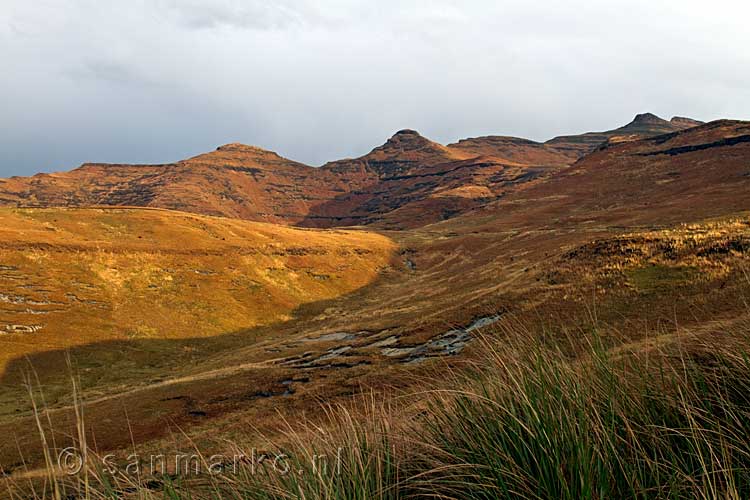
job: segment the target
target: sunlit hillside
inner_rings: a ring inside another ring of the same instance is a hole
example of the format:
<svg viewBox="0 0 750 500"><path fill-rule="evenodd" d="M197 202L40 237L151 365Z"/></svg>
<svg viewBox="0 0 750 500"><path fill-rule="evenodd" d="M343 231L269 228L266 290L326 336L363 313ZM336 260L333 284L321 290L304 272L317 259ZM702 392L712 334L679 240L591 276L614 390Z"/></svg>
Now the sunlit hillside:
<svg viewBox="0 0 750 500"><path fill-rule="evenodd" d="M267 224L148 209L1 209L0 220L0 372L9 360L40 350L56 349L104 340L204 337L289 319L299 305L343 295L374 281L380 269L388 265L395 246L388 238L363 231L320 231L295 229Z"/></svg>

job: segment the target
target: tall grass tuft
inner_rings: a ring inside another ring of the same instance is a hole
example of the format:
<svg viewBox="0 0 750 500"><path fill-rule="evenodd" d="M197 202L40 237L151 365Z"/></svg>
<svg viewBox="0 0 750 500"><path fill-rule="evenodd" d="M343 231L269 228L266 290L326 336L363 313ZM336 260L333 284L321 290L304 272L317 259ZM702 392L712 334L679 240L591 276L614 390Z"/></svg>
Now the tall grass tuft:
<svg viewBox="0 0 750 500"><path fill-rule="evenodd" d="M612 358L593 341L585 357L573 361L560 352L534 343L494 350L482 371L466 381L461 392L443 394L433 402L430 416L424 426L424 440L441 449L427 490L458 498L550 498L575 499L630 498L749 498L750 494L750 366L746 356L708 346L689 352L677 346L676 351Z"/></svg>
<svg viewBox="0 0 750 500"><path fill-rule="evenodd" d="M395 428L391 410L387 405L376 401L374 395L370 395L355 413L343 406L328 409L328 418L324 425L308 426L305 430L290 429L292 448L289 455L289 473L284 474L264 468L268 475L254 478L254 493L247 498L260 499L356 500L393 500L399 498L401 489L399 473L404 466L400 461L404 454L402 434Z"/></svg>
<svg viewBox="0 0 750 500"><path fill-rule="evenodd" d="M516 323L506 323L477 349L484 353L474 368L442 377L450 380L436 383L434 388L390 401L370 395L357 405L327 408L326 422L288 427L276 449L284 449L283 473L270 467L241 467L237 473L205 478L171 477L147 488L141 479L104 474L93 465L83 468L86 476L76 483L59 481L51 470L45 488L36 498L59 498L75 492L75 498L87 498L252 499L352 499L448 498L465 499L524 498L535 499L684 498L750 498L750 356L750 329L746 322L735 322L732 328L719 331L709 340L673 338L669 342L633 344L610 349L596 331L555 341L528 331ZM85 445L85 429L81 422L77 441Z"/></svg>

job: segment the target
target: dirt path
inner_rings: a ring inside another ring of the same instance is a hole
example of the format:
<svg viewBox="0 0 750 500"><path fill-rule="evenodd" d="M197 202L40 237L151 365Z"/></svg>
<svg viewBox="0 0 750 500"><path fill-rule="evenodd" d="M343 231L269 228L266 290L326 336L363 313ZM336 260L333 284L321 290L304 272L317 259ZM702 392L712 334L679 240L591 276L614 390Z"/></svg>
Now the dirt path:
<svg viewBox="0 0 750 500"><path fill-rule="evenodd" d="M196 374L178 377L154 383L133 388L129 390L115 393L91 399L82 398L85 405L92 405L120 398L131 396L139 393L171 386L199 381L211 380L225 377L255 369L269 368L283 357L260 362L242 364L224 368L211 370ZM73 410L74 405L68 405L60 407L44 410L48 413L53 414L61 412Z"/></svg>

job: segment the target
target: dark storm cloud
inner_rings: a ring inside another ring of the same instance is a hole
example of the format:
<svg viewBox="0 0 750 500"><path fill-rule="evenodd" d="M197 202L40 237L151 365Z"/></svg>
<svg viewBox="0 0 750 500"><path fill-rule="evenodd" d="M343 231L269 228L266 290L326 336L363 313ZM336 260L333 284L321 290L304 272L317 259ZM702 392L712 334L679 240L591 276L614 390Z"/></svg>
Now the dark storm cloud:
<svg viewBox="0 0 750 500"><path fill-rule="evenodd" d="M350 1L340 0L133 0L126 2L84 0L0 1L0 59L4 71L0 83L0 176L71 168L84 161L161 162L177 160L234 141L257 144L309 164L365 153L400 128L414 128L441 142L490 133L545 139L558 134L610 128L628 121L636 112L651 111L666 117L677 114L704 119L750 116L750 37L745 25L750 9L745 2L667 1L663 2L574 0L566 2L411 0Z"/></svg>

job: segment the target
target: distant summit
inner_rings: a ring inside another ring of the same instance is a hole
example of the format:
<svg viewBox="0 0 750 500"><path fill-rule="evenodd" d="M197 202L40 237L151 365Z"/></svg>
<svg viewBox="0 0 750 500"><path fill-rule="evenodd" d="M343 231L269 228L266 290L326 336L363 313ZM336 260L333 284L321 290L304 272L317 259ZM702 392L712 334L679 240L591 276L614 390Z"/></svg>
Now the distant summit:
<svg viewBox="0 0 750 500"><path fill-rule="evenodd" d="M382 177L387 177L404 175L416 169L421 169L452 161L470 158L473 155L460 151L451 149L424 137L414 130L410 129L404 129L397 132L382 145L373 149L370 153L353 161L363 161Z"/></svg>
<svg viewBox="0 0 750 500"><path fill-rule="evenodd" d="M269 168L277 170L282 169L302 169L310 167L282 157L275 152L256 146L239 143L230 143L218 147L213 151L190 158L179 163L184 165L237 168L241 167L265 169Z"/></svg>
<svg viewBox="0 0 750 500"><path fill-rule="evenodd" d="M671 132L690 128L704 124L704 122L690 118L677 116L673 117L668 121L652 113L637 114L631 123L616 130L642 130L648 133L664 130L666 132Z"/></svg>
<svg viewBox="0 0 750 500"><path fill-rule="evenodd" d="M248 145L241 143L227 143L229 144L222 145L216 148L216 151L228 151L247 152L251 152L255 153L260 152L264 152L268 153L269 151L259 147L258 146Z"/></svg>
<svg viewBox="0 0 750 500"><path fill-rule="evenodd" d="M389 154L395 151L400 151L405 152L426 149L437 149L442 148L442 146L424 137L415 130L409 129L404 129L397 132L388 139L386 143L379 147L374 149L373 152L380 151Z"/></svg>
<svg viewBox="0 0 750 500"><path fill-rule="evenodd" d="M636 114L632 121L626 125L612 130L601 132L591 132L582 134L556 137L544 143L539 143L525 139L503 136L490 136L465 139L448 146L449 148L477 155L491 156L501 160L536 166L561 166L568 165L604 145L650 137L680 131L703 123L689 118L675 117L670 122L650 112Z"/></svg>
<svg viewBox="0 0 750 500"><path fill-rule="evenodd" d="M667 121L652 113L648 113L637 114L631 124L661 124Z"/></svg>
<svg viewBox="0 0 750 500"><path fill-rule="evenodd" d="M681 124L677 124L666 120L652 113L643 113L635 116L635 118L628 124L615 130L611 131L612 135L619 135L634 134L650 136L665 133L670 133L687 127ZM682 119L687 120L694 121L689 119Z"/></svg>
<svg viewBox="0 0 750 500"><path fill-rule="evenodd" d="M392 136L382 145L374 149L370 154L378 153L391 154L397 152L405 152L421 150L430 150L437 151L445 148L443 146L424 137L420 133L415 130L409 129L404 129L397 132Z"/></svg>
<svg viewBox="0 0 750 500"><path fill-rule="evenodd" d="M690 128L704 124L705 122L685 117L674 116L670 121L671 124L677 127L684 128L682 129Z"/></svg>
<svg viewBox="0 0 750 500"><path fill-rule="evenodd" d="M392 138L399 137L399 136L406 137L422 137L419 133L418 131L411 129L404 129L397 131Z"/></svg>
<svg viewBox="0 0 750 500"><path fill-rule="evenodd" d="M674 117L669 121L649 112L637 114L631 122L624 126L611 131L603 132L605 134L610 134L626 132L635 133L639 133L643 135L655 135L659 133L670 133L675 131L700 125L704 123L700 121L684 117Z"/></svg>
<svg viewBox="0 0 750 500"><path fill-rule="evenodd" d="M577 135L556 137L544 143L558 151L583 157L605 144L650 137L677 132L703 123L689 118L674 117L671 122L649 112L636 115L632 121L626 125L612 130L601 132L593 132Z"/></svg>

